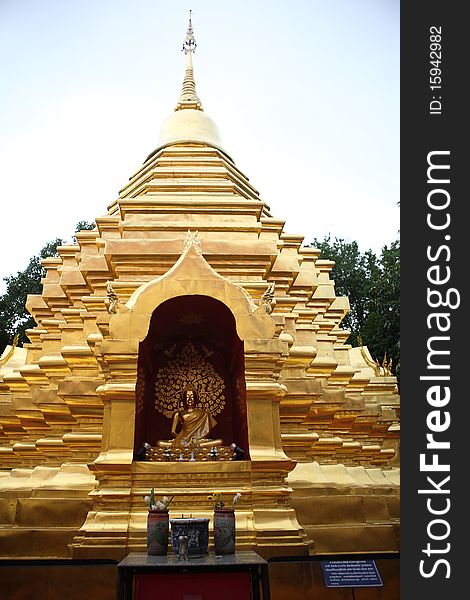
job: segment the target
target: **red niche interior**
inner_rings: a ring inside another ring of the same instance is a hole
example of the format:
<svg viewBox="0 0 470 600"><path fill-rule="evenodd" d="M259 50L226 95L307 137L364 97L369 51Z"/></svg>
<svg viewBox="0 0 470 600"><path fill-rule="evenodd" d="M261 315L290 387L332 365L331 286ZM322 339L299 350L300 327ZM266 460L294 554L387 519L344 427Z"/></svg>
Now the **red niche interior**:
<svg viewBox="0 0 470 600"><path fill-rule="evenodd" d="M145 442L155 446L158 440L171 440L172 419L157 408L180 386L181 379L195 377L190 361L179 360L189 348L193 356L198 356L198 365L205 364L205 376L210 371L220 381L222 377L224 403L223 410L215 415L217 423L207 437L213 439L221 438L225 446L234 442L244 450L244 459L249 458L246 407L246 388L244 372L244 346L236 331L235 317L225 304L211 297L202 295L187 295L164 301L153 313L146 338L139 344L138 371L136 390L136 415L134 453L140 453ZM207 377L200 376L197 382L200 390L208 390ZM175 370L180 381L175 383ZM168 385L168 394L163 390Z"/></svg>

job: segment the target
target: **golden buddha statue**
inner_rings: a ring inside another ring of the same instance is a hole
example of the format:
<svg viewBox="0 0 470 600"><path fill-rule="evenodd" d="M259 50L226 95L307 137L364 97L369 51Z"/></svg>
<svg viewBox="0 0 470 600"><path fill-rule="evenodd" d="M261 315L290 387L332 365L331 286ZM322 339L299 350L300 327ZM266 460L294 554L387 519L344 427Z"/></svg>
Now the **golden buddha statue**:
<svg viewBox="0 0 470 600"><path fill-rule="evenodd" d="M183 391L183 400L179 410L174 413L173 418L171 433L174 438L173 440L161 440L156 444L160 447L180 447L195 444L202 447L207 447L222 446L222 439L210 439L206 438L207 434L216 426L217 422L213 416L207 411L200 407L196 406L196 398L195 391L190 388ZM178 432L178 426L181 426Z"/></svg>

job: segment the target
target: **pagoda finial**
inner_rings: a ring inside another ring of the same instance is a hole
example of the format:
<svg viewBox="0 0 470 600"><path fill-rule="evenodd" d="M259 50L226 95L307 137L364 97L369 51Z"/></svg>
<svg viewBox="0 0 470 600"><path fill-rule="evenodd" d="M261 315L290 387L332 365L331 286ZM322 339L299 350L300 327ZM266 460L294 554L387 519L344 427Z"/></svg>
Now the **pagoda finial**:
<svg viewBox="0 0 470 600"><path fill-rule="evenodd" d="M194 36L191 17L192 11L190 10L189 20L187 32L186 37L184 41L182 50L187 54L190 52L195 52L197 45Z"/></svg>
<svg viewBox="0 0 470 600"><path fill-rule="evenodd" d="M194 36L191 17L192 12L190 9L190 13L188 27L182 50L186 55L186 59L185 74L182 87L182 91L177 105L175 110L190 109L203 110L201 102L197 94L193 71L192 56L197 46Z"/></svg>

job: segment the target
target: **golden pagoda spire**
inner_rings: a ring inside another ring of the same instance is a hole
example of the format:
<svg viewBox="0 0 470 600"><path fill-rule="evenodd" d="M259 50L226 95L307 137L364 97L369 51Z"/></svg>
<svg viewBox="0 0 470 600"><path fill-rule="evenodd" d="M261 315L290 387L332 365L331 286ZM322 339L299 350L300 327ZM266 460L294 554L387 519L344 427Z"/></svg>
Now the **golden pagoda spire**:
<svg viewBox="0 0 470 600"><path fill-rule="evenodd" d="M182 87L182 91L177 105L175 111L183 109L190 109L203 110L201 102L197 94L193 71L192 56L197 46L194 35L191 18L191 9L190 12L188 27L182 50L185 52L186 56L185 74Z"/></svg>

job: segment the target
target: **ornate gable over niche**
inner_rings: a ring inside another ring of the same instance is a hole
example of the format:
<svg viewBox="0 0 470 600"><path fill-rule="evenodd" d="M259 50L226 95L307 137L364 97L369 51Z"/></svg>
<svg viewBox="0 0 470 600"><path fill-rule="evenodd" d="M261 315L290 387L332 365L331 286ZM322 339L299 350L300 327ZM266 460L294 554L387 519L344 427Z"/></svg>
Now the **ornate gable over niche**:
<svg viewBox="0 0 470 600"><path fill-rule="evenodd" d="M229 308L235 317L237 333L241 339L272 339L276 328L273 319L269 316L263 306L257 306L249 294L240 286L217 273L206 261L201 250L201 244L197 232L188 232L184 242L184 249L178 261L164 274L139 287L132 295L125 305L118 305L117 313L111 319L109 326L110 338L121 339L143 340L147 334L152 314L159 305L171 298L186 295L205 295L221 301Z"/></svg>

